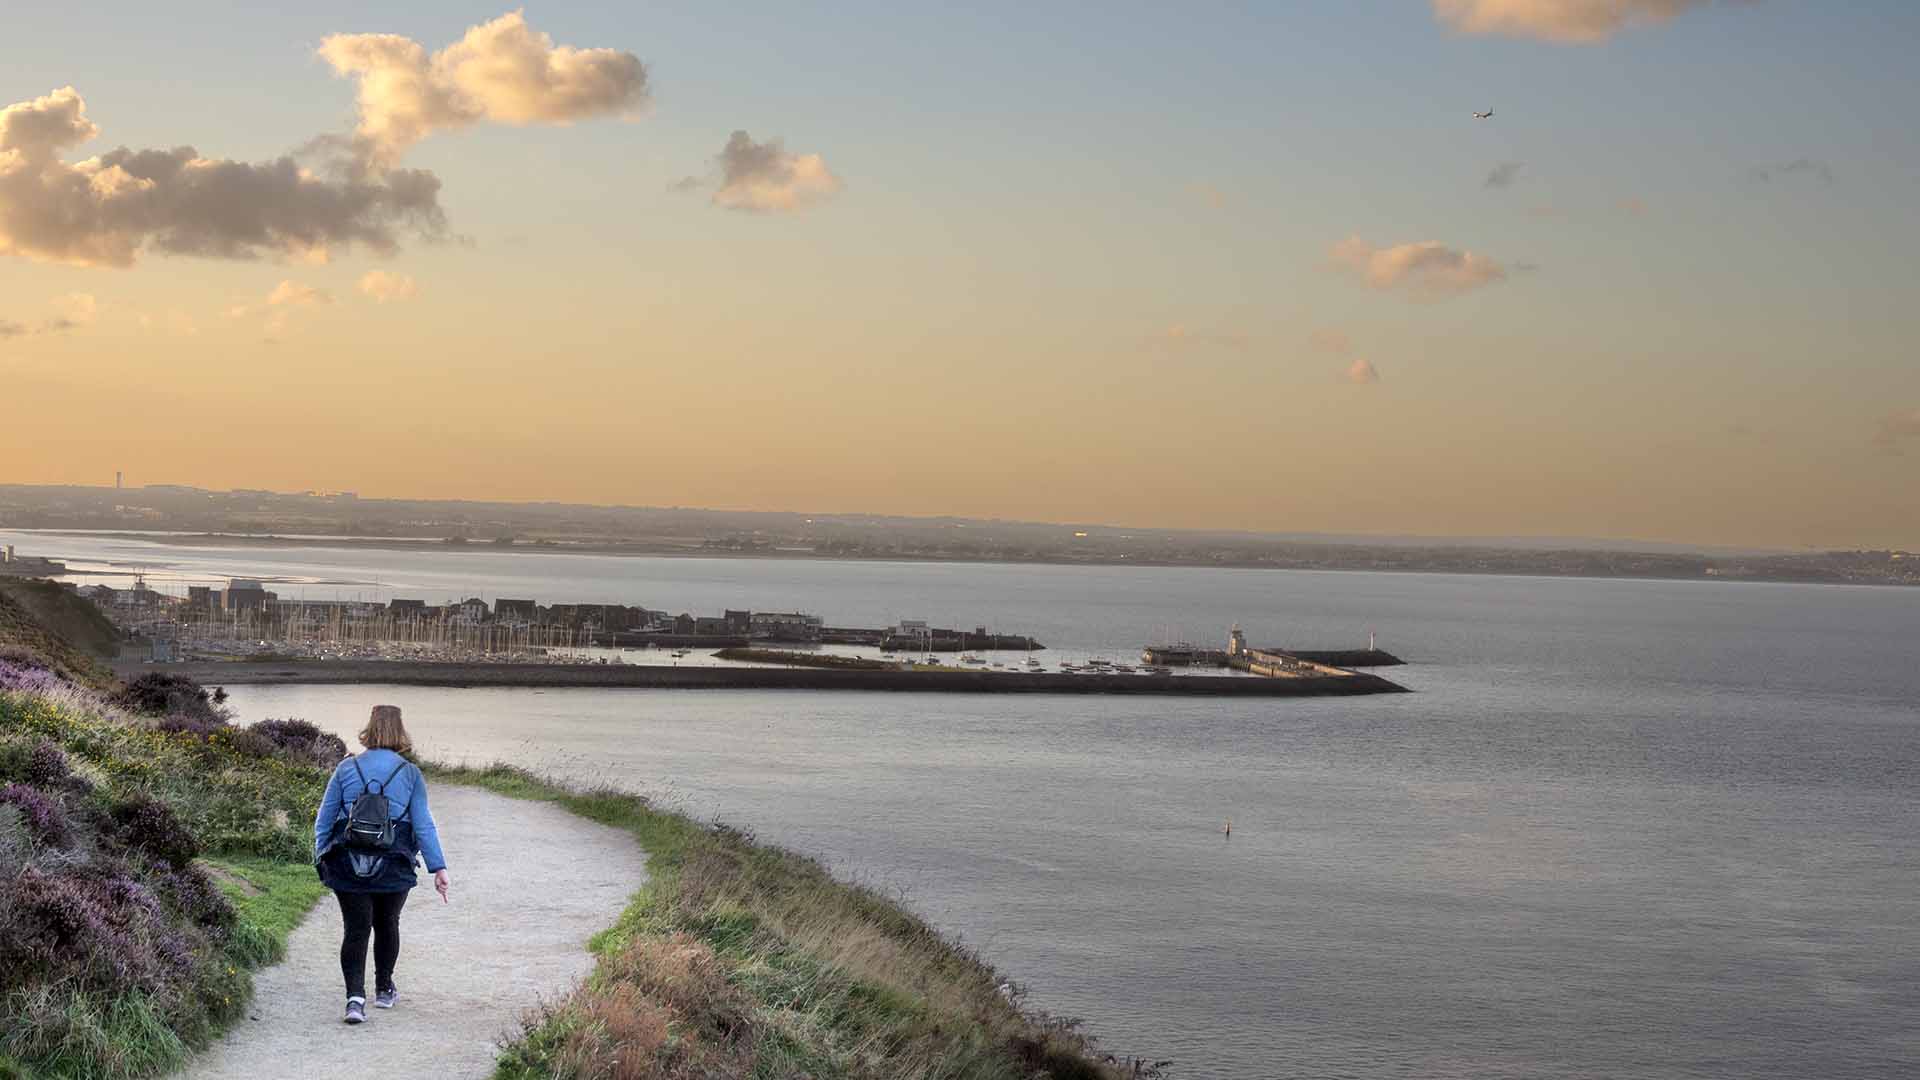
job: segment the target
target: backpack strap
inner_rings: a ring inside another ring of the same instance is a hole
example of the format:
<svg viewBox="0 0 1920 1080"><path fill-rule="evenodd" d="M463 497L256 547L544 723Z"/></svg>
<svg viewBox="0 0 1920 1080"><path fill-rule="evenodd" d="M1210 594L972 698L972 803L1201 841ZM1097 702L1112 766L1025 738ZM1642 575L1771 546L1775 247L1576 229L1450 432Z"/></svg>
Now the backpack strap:
<svg viewBox="0 0 1920 1080"><path fill-rule="evenodd" d="M389 775L387 783L391 783L393 779L399 775L402 770L412 767L412 763L408 762L403 759L401 765ZM407 806L398 816L392 819L395 824L407 818L411 810L411 799L409 799ZM383 783L383 795L386 787Z"/></svg>
<svg viewBox="0 0 1920 1080"><path fill-rule="evenodd" d="M359 761L359 755L347 757L346 762L352 764L362 786L361 795L365 793L368 785L366 778ZM352 801L343 797L341 802L340 815L335 823L348 820L351 816Z"/></svg>

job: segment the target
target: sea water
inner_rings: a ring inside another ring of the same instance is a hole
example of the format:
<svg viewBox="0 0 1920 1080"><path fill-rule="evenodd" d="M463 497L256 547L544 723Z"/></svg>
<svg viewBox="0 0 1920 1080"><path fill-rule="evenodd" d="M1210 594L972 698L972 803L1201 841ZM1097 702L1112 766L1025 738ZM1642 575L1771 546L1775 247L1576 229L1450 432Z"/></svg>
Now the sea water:
<svg viewBox="0 0 1920 1080"><path fill-rule="evenodd" d="M1920 1074L1920 590L1728 583L1178 569L679 559L308 549L261 552L136 546L156 574L300 577L282 592L516 596L716 612L723 607L813 610L835 624L876 626L902 617L1036 635L1059 655L1123 657L1161 636L1217 640L1238 620L1255 644L1353 648L1370 629L1412 665L1387 671L1414 695L1273 701L717 691L435 689L410 687L234 687L241 719L302 715L350 737L374 702L402 704L424 752L448 760L504 761L632 787L826 859L839 872L891 890L1029 988L1035 1005L1079 1018L1114 1051L1173 1059L1181 1077L1898 1077ZM458 821L442 827L457 875Z"/></svg>

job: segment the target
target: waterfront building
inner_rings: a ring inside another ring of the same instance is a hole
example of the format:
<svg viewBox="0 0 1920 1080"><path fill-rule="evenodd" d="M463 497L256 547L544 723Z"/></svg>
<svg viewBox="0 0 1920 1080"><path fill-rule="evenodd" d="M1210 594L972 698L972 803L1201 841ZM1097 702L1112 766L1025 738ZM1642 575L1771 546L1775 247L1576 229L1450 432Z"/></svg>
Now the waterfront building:
<svg viewBox="0 0 1920 1080"><path fill-rule="evenodd" d="M756 612L751 615L750 636L754 638L779 641L819 641L824 627L824 619L818 616L802 613L768 613Z"/></svg>
<svg viewBox="0 0 1920 1080"><path fill-rule="evenodd" d="M536 621L537 602L530 599L523 600L517 599L500 598L495 601L493 611L495 619L508 619L525 623L531 623Z"/></svg>
<svg viewBox="0 0 1920 1080"><path fill-rule="evenodd" d="M274 594L267 591L261 582L255 580L235 579L230 581L224 595L224 609L230 613L262 610L269 601L277 598Z"/></svg>

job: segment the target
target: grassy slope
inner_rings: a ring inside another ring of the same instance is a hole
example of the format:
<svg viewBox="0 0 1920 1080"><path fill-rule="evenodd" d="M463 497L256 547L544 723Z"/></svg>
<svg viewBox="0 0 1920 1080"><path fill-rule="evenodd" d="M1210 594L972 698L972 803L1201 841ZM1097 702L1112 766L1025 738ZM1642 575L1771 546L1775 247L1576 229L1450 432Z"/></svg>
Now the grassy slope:
<svg viewBox="0 0 1920 1080"><path fill-rule="evenodd" d="M649 882L612 927L592 942L600 961L592 978L574 995L531 1016L525 1035L503 1052L497 1075L501 1079L698 1076L998 1080L1029 1077L1098 1078L1159 1074L1159 1067L1104 1060L1071 1026L1019 1008L1016 993L985 963L879 893L835 881L819 863L725 828L704 828L628 793L571 790L516 769L498 766L486 769L429 768L436 779L480 786L509 796L553 802L583 816L632 832L649 853Z"/></svg>
<svg viewBox="0 0 1920 1080"><path fill-rule="evenodd" d="M34 789L62 803L70 834L60 839L43 838L0 816L0 949L15 959L0 966L0 1076L130 1078L170 1072L240 1016L252 989L249 971L282 955L287 932L318 896L306 826L326 778L320 769L255 754L228 729L208 735L162 733L105 708L84 691L68 688L49 692L0 692L0 763L18 771L24 749L57 746L76 780ZM159 801L209 858L190 863L162 859L141 846L138 830L116 825L113 809L141 796ZM221 904L205 869L210 865L229 902ZM30 779L11 775L3 779L31 787ZM33 908L22 897L44 898Z"/></svg>
<svg viewBox="0 0 1920 1080"><path fill-rule="evenodd" d="M92 603L48 580L0 578L0 658L24 659L72 680L96 688L107 686L113 678L97 658L114 656L118 649L119 633Z"/></svg>

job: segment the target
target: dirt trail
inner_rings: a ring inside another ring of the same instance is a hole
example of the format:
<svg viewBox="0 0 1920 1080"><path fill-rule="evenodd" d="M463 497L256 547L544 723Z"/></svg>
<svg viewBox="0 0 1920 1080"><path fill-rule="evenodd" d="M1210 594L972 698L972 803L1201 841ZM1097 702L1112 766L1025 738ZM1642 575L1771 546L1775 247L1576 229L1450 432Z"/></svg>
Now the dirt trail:
<svg viewBox="0 0 1920 1080"><path fill-rule="evenodd" d="M287 960L255 975L256 997L244 1020L179 1075L190 1080L272 1080L344 1075L431 1076L441 1080L490 1076L500 1035L518 1030L518 1017L529 1004L564 993L593 966L584 944L590 936L610 925L645 879L643 849L625 832L584 820L550 804L510 799L480 790L440 784L431 788L431 803L450 865L452 904L443 906L424 873L408 901L401 922L402 949L395 977L401 1000L394 1011L368 1007L368 1022L353 1028L340 1022L346 996L339 968L340 914L329 895L290 937ZM371 949L366 977L372 990Z"/></svg>

